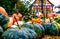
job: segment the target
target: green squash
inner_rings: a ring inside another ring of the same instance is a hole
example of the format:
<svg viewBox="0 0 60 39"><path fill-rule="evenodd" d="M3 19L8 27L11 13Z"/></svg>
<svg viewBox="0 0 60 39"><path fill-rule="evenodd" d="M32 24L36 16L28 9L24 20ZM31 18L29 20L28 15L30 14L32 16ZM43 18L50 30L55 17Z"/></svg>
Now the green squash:
<svg viewBox="0 0 60 39"><path fill-rule="evenodd" d="M1 36L3 32L3 29L0 25L0 39L3 38Z"/></svg>
<svg viewBox="0 0 60 39"><path fill-rule="evenodd" d="M9 29L2 34L3 39L28 39L28 36L26 36L26 33L21 30L20 29L20 33L18 29L14 28L11 28Z"/></svg>
<svg viewBox="0 0 60 39"><path fill-rule="evenodd" d="M26 32L29 38L27 39L37 39L37 33L31 29L27 28L22 28L22 30Z"/></svg>
<svg viewBox="0 0 60 39"><path fill-rule="evenodd" d="M40 37L45 34L45 30L42 25L37 23L31 23L33 22L29 23L25 23L22 27L24 27L34 30L38 35Z"/></svg>
<svg viewBox="0 0 60 39"><path fill-rule="evenodd" d="M0 25L0 36L3 32L3 29Z"/></svg>
<svg viewBox="0 0 60 39"><path fill-rule="evenodd" d="M2 26L7 23L8 17L7 17L3 14L0 12L0 25Z"/></svg>
<svg viewBox="0 0 60 39"><path fill-rule="evenodd" d="M8 29L2 34L3 39L34 39L32 38L36 39L37 38L37 34L32 30L27 28L23 28L19 29L15 27L14 29L13 27Z"/></svg>
<svg viewBox="0 0 60 39"><path fill-rule="evenodd" d="M57 24L59 23L55 22L50 22L52 23L44 23L42 24L45 30L45 34L52 35L59 35L59 31L60 27L59 28Z"/></svg>
<svg viewBox="0 0 60 39"><path fill-rule="evenodd" d="M51 29L50 30L50 34L53 35L59 35L59 33L60 29L59 31L60 28L57 23L53 23L55 24L51 23L52 25Z"/></svg>
<svg viewBox="0 0 60 39"><path fill-rule="evenodd" d="M3 28L3 29L7 26L3 26L8 23L9 18L0 12L0 24Z"/></svg>
<svg viewBox="0 0 60 39"><path fill-rule="evenodd" d="M51 23L44 23L46 22L42 23L42 27L43 26L45 30L45 34L49 34L49 32L52 26L51 27Z"/></svg>

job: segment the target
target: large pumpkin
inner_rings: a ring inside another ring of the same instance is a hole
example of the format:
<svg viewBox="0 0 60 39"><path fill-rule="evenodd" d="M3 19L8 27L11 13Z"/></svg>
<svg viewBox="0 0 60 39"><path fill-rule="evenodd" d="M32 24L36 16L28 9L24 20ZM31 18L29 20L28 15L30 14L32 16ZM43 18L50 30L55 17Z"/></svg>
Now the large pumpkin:
<svg viewBox="0 0 60 39"><path fill-rule="evenodd" d="M42 27L43 26L45 30L45 34L49 34L49 30L51 29L51 23L42 23Z"/></svg>
<svg viewBox="0 0 60 39"><path fill-rule="evenodd" d="M37 23L33 23L29 22L31 23L26 23L21 27L24 27L34 30L38 35L39 36L41 37L41 35L44 35L44 31L45 31L43 27L41 27L43 26Z"/></svg>
<svg viewBox="0 0 60 39"><path fill-rule="evenodd" d="M4 15L5 14L0 13L0 24L3 28L6 23L7 25L7 23L9 19L9 18Z"/></svg>
<svg viewBox="0 0 60 39"><path fill-rule="evenodd" d="M24 24L23 23L22 27L25 27L33 30L33 26L34 27L31 22L28 22Z"/></svg>
<svg viewBox="0 0 60 39"><path fill-rule="evenodd" d="M6 11L3 7L0 7L0 12L6 16L8 16L8 15Z"/></svg>
<svg viewBox="0 0 60 39"><path fill-rule="evenodd" d="M59 35L60 33L59 34L60 29L60 25L57 23L51 23L52 25L50 32L51 35Z"/></svg>
<svg viewBox="0 0 60 39"><path fill-rule="evenodd" d="M0 25L0 36L1 36L3 32L3 29Z"/></svg>
<svg viewBox="0 0 60 39"><path fill-rule="evenodd" d="M19 32L23 31L21 32L25 32L28 37L28 39L37 39L37 35L36 32L31 29L27 28L23 27L25 28L22 27L19 31ZM15 25L14 25L10 28L13 28L17 29L19 28Z"/></svg>
<svg viewBox="0 0 60 39"><path fill-rule="evenodd" d="M21 28L20 30L17 28L11 28L9 29L3 33L2 37L4 38L2 39L36 39L37 35L36 37L37 34L32 30L27 28Z"/></svg>
<svg viewBox="0 0 60 39"><path fill-rule="evenodd" d="M37 34L35 33L36 32L31 29L27 28L22 28L22 31L25 31L27 34L29 38L27 39L37 39Z"/></svg>
<svg viewBox="0 0 60 39"><path fill-rule="evenodd" d="M2 39L2 37L1 36L3 32L4 32L2 27L0 25L0 39Z"/></svg>
<svg viewBox="0 0 60 39"><path fill-rule="evenodd" d="M59 35L60 28L56 22L52 22L50 23L44 23L42 24L45 29L45 33L51 35Z"/></svg>

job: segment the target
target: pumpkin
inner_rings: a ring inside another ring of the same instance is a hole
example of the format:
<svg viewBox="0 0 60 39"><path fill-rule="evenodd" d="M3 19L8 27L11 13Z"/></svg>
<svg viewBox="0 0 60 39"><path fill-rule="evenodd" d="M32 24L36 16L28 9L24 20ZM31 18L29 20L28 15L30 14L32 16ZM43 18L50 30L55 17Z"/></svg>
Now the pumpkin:
<svg viewBox="0 0 60 39"><path fill-rule="evenodd" d="M49 23L44 23L42 24L45 29L45 33L51 35L59 35L60 27L59 27L57 22L53 22Z"/></svg>
<svg viewBox="0 0 60 39"><path fill-rule="evenodd" d="M60 23L60 18L54 18L54 20L58 23Z"/></svg>
<svg viewBox="0 0 60 39"><path fill-rule="evenodd" d="M42 18L43 16L43 14L41 14L40 13L39 18Z"/></svg>
<svg viewBox="0 0 60 39"><path fill-rule="evenodd" d="M19 13L18 16L20 21L22 18L22 14Z"/></svg>
<svg viewBox="0 0 60 39"><path fill-rule="evenodd" d="M44 20L42 19L41 19L37 21L37 23L42 24Z"/></svg>
<svg viewBox="0 0 60 39"><path fill-rule="evenodd" d="M7 26L3 26L8 23L9 19L9 18L4 15L5 14L0 13L0 25L4 28Z"/></svg>
<svg viewBox="0 0 60 39"><path fill-rule="evenodd" d="M36 32L31 29L27 28L22 28L22 30L26 32L29 38L27 39L37 39L37 35Z"/></svg>
<svg viewBox="0 0 60 39"><path fill-rule="evenodd" d="M22 28L23 27L24 27L34 30L38 35L39 36L40 36L44 35L44 31L45 31L43 27L41 27L43 26L37 23L30 23L32 22L23 24Z"/></svg>
<svg viewBox="0 0 60 39"><path fill-rule="evenodd" d="M13 24L18 21L19 21L19 17L15 14L12 15L13 23Z"/></svg>
<svg viewBox="0 0 60 39"><path fill-rule="evenodd" d="M39 12L40 13L35 14L40 18L44 15L43 14Z"/></svg>
<svg viewBox="0 0 60 39"><path fill-rule="evenodd" d="M12 28L10 29L9 29L3 33L2 37L5 39L28 39L28 36L27 38L25 32L21 30L19 32L16 28Z"/></svg>
<svg viewBox="0 0 60 39"><path fill-rule="evenodd" d="M47 14L48 19L49 18L54 17L56 17L59 16L55 13L51 13Z"/></svg>
<svg viewBox="0 0 60 39"><path fill-rule="evenodd" d="M28 22L32 22L32 20L28 20Z"/></svg>
<svg viewBox="0 0 60 39"><path fill-rule="evenodd" d="M39 38L43 35L45 34L45 30L41 24L35 23L36 24L32 24L34 25L34 29L37 34L38 34L38 38Z"/></svg>
<svg viewBox="0 0 60 39"><path fill-rule="evenodd" d="M13 20L13 24L18 21L22 19L22 15L20 14L21 13L17 14L16 13L12 15Z"/></svg>
<svg viewBox="0 0 60 39"><path fill-rule="evenodd" d="M31 22L28 22L24 24L23 23L22 27L27 27L25 28L33 29L34 26L33 26Z"/></svg>
<svg viewBox="0 0 60 39"><path fill-rule="evenodd" d="M6 16L8 16L8 15L6 11L3 7L0 7L0 12Z"/></svg>
<svg viewBox="0 0 60 39"><path fill-rule="evenodd" d="M36 18L32 18L31 22L33 22L37 23L42 24L43 20L44 19Z"/></svg>
<svg viewBox="0 0 60 39"><path fill-rule="evenodd" d="M36 19L34 18L32 18L32 22L36 22Z"/></svg>
<svg viewBox="0 0 60 39"><path fill-rule="evenodd" d="M20 33L22 29L22 32L25 32L28 37L28 39L36 39L37 37L37 33L36 35L35 31L32 31L34 30L27 28L23 28L22 26L21 30L19 30ZM14 24L11 28L17 29L19 28L15 25Z"/></svg>
<svg viewBox="0 0 60 39"><path fill-rule="evenodd" d="M42 23L42 27L43 26L45 30L45 34L49 34L49 30L51 29L51 23L44 22L46 23Z"/></svg>
<svg viewBox="0 0 60 39"><path fill-rule="evenodd" d="M6 30L2 35L3 39L36 39L37 38L37 34L32 30L27 28L23 28L19 29L15 26L16 27L12 27Z"/></svg>
<svg viewBox="0 0 60 39"><path fill-rule="evenodd" d="M49 18L52 18L52 15L51 14L47 14L48 19Z"/></svg>
<svg viewBox="0 0 60 39"><path fill-rule="evenodd" d="M52 23L51 22L52 26L50 30L50 34L53 35L59 35L59 31L60 27L59 28L60 24L59 26L58 23L54 23L56 22Z"/></svg>
<svg viewBox="0 0 60 39"><path fill-rule="evenodd" d="M3 32L3 29L0 25L0 36L1 36Z"/></svg>
<svg viewBox="0 0 60 39"><path fill-rule="evenodd" d="M55 17L58 15L55 13L51 13L49 14L53 16L52 17L56 16Z"/></svg>

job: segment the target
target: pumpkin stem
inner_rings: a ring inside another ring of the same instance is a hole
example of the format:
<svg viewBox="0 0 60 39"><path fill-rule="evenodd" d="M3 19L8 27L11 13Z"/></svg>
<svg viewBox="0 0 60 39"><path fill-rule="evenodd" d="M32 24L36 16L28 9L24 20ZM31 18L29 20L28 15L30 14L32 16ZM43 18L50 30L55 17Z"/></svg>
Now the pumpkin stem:
<svg viewBox="0 0 60 39"><path fill-rule="evenodd" d="M19 26L18 21L16 18L16 16L13 17L16 19L18 28L21 29L21 26Z"/></svg>
<svg viewBox="0 0 60 39"><path fill-rule="evenodd" d="M49 19L51 24L52 20L52 19Z"/></svg>

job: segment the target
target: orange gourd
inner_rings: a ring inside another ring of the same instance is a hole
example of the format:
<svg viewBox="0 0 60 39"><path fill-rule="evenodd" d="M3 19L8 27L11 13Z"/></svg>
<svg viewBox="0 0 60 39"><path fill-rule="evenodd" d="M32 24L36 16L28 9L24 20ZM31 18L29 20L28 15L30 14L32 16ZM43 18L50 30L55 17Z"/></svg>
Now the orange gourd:
<svg viewBox="0 0 60 39"><path fill-rule="evenodd" d="M43 15L42 12L39 16L40 19Z"/></svg>
<svg viewBox="0 0 60 39"><path fill-rule="evenodd" d="M56 13L52 13L53 17L56 17L58 15Z"/></svg>
<svg viewBox="0 0 60 39"><path fill-rule="evenodd" d="M5 16L9 16L8 15L6 11L3 7L0 7L0 12L4 14Z"/></svg>
<svg viewBox="0 0 60 39"><path fill-rule="evenodd" d="M22 14L19 13L17 16L18 16L20 21L22 18Z"/></svg>
<svg viewBox="0 0 60 39"><path fill-rule="evenodd" d="M28 21L31 22L33 22L41 24L43 23L43 19L37 18L31 18L33 19Z"/></svg>
<svg viewBox="0 0 60 39"><path fill-rule="evenodd" d="M40 14L40 16L43 16L43 14Z"/></svg>
<svg viewBox="0 0 60 39"><path fill-rule="evenodd" d="M55 17L57 17L57 14L55 13L49 13L48 15L47 13L48 18Z"/></svg>
<svg viewBox="0 0 60 39"><path fill-rule="evenodd" d="M18 21L22 19L22 15L21 14L17 14L15 12L12 16L13 20L13 24Z"/></svg>
<svg viewBox="0 0 60 39"><path fill-rule="evenodd" d="M34 18L32 18L32 22L36 22L36 19Z"/></svg>
<svg viewBox="0 0 60 39"><path fill-rule="evenodd" d="M28 20L28 22L32 22L32 20Z"/></svg>
<svg viewBox="0 0 60 39"><path fill-rule="evenodd" d="M53 15L49 13L50 14L47 14L48 19L49 18L53 17Z"/></svg>

